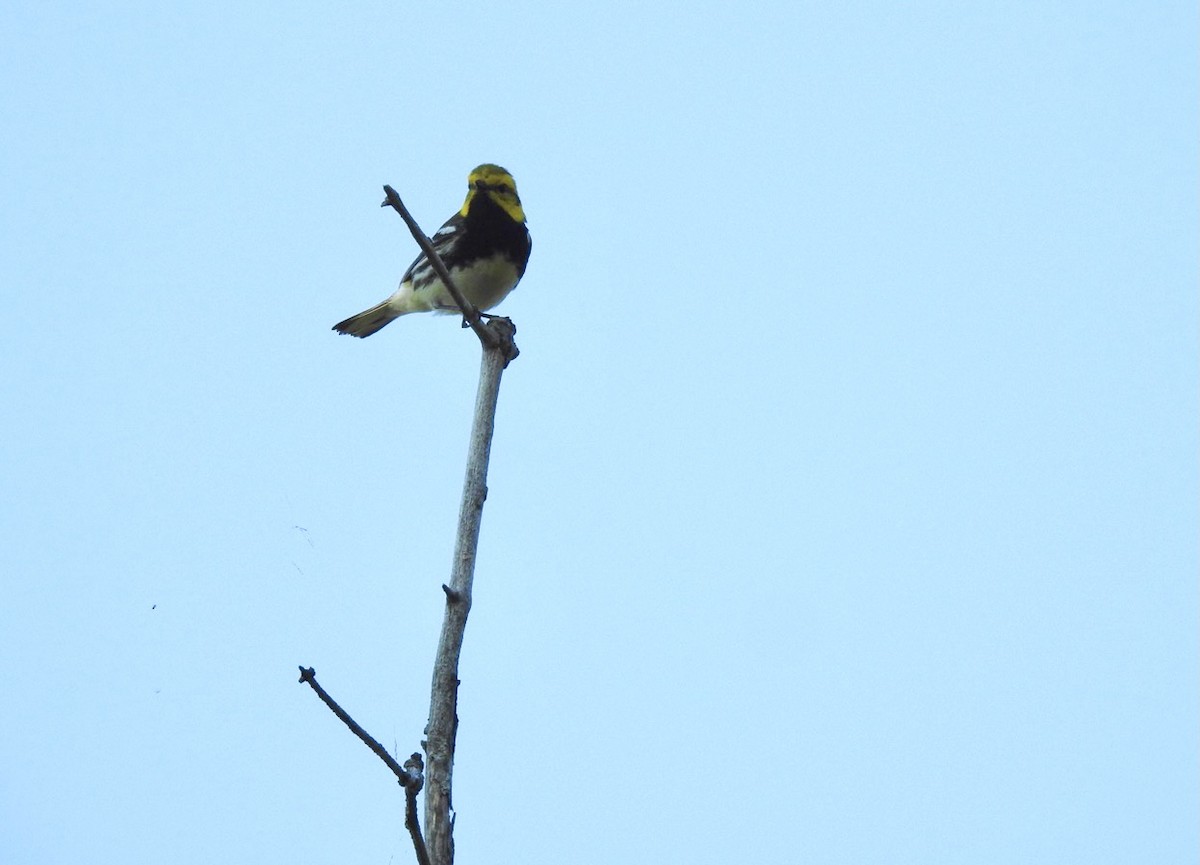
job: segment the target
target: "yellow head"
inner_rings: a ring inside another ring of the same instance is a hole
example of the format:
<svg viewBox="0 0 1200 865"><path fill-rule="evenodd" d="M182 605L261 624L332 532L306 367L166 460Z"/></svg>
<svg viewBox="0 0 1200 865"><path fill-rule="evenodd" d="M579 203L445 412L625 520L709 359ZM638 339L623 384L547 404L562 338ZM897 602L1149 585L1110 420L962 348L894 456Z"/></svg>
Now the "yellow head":
<svg viewBox="0 0 1200 865"><path fill-rule="evenodd" d="M481 193L485 194L505 211L515 221L522 223L526 220L512 175L502 167L492 164L482 164L470 172L468 179L469 192L459 213L465 218L476 196Z"/></svg>

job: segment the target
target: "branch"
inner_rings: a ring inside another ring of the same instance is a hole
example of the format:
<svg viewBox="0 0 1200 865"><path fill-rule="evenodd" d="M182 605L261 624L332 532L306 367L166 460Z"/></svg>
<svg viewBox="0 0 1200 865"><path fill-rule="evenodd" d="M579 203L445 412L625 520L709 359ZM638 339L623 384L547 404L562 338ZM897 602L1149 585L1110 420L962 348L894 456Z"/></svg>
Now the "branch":
<svg viewBox="0 0 1200 865"><path fill-rule="evenodd" d="M475 331L485 349L497 345L496 340L502 336L484 325L480 311L466 299L451 278L448 270L433 245L412 216L395 190L389 185L384 185L385 200L380 207L390 206L396 210L405 222L416 241L460 309L467 324ZM511 359L516 357L514 344Z"/></svg>
<svg viewBox="0 0 1200 865"><path fill-rule="evenodd" d="M424 783L422 758L415 752L402 766L372 737L340 707L316 681L314 668L301 667L299 682L308 684L318 696L344 724L370 748L395 774L406 793L406 817L405 824L411 835L419 865L431 865L428 850L421 832L416 810L416 798Z"/></svg>
<svg viewBox="0 0 1200 865"><path fill-rule="evenodd" d="M421 832L417 808L417 796L424 784L424 765L420 754L415 752L405 761L404 768L416 781L405 787L406 800L405 819L405 825L409 832L413 843L418 865L431 865L429 854L426 844Z"/></svg>
<svg viewBox="0 0 1200 865"><path fill-rule="evenodd" d="M466 622L471 607L474 570L483 507L487 494L486 481L498 394L502 373L510 358L506 347L516 348L511 341L515 329L509 319L495 318L486 326L497 335L497 342L484 347L459 518L450 583L443 587L446 597L444 620L434 665L429 722L426 727L427 783L425 793L426 830L433 861L437 865L450 865L453 861L453 826L451 795L453 764L457 727L458 668Z"/></svg>
<svg viewBox="0 0 1200 865"><path fill-rule="evenodd" d="M402 767L316 683L314 668L301 668L300 682L309 684L321 700L393 771L406 793L406 824L412 837L419 865L453 865L451 789L457 722L458 667L467 617L470 612L475 561L483 506L487 495L486 481L499 387L504 368L520 354L514 342L516 328L509 318L494 316L484 325L482 314L461 294L432 243L422 231L392 187L384 185L386 198L381 206L391 206L402 216L413 236L481 342L483 353L450 582L444 586L446 609L433 672L430 714L423 746L428 757L427 776L419 754L413 754ZM425 811L429 844L422 838L415 798L425 786Z"/></svg>

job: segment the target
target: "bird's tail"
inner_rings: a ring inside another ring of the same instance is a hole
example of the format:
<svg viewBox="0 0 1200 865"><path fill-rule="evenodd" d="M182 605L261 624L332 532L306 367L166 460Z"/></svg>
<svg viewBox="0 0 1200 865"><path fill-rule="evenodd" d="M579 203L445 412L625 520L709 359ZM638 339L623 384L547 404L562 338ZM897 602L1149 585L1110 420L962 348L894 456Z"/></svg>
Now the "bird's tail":
<svg viewBox="0 0 1200 865"><path fill-rule="evenodd" d="M397 311L387 300L333 326L333 330L341 334L348 334L360 338L364 338L375 333L403 313Z"/></svg>

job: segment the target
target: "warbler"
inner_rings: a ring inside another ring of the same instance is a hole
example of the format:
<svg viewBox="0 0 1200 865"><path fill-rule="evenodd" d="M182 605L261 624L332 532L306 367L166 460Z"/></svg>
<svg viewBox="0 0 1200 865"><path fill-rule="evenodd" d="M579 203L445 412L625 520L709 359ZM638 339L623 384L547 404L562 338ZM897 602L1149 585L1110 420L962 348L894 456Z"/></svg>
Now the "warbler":
<svg viewBox="0 0 1200 865"><path fill-rule="evenodd" d="M531 250L531 240L513 176L506 170L495 164L482 164L471 171L468 177L468 192L462 207L435 232L431 240L454 282L468 301L482 311L495 307L513 290L524 274ZM384 301L335 325L332 330L362 338L373 334L398 317L415 312L453 313L460 310L423 252L405 272L397 290Z"/></svg>

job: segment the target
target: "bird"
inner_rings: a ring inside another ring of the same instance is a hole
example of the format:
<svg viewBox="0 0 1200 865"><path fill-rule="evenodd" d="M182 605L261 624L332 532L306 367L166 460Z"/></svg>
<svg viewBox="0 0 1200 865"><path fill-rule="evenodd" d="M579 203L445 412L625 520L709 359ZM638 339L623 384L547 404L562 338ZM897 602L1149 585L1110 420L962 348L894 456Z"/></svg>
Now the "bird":
<svg viewBox="0 0 1200 865"><path fill-rule="evenodd" d="M468 301L482 312L495 307L514 289L524 274L531 250L531 240L513 176L506 169L494 164L481 164L468 174L468 192L462 207L433 234L431 241L457 286ZM372 335L400 316L416 312L454 313L460 310L423 252L404 273L398 289L384 301L333 326L333 331L362 338Z"/></svg>

